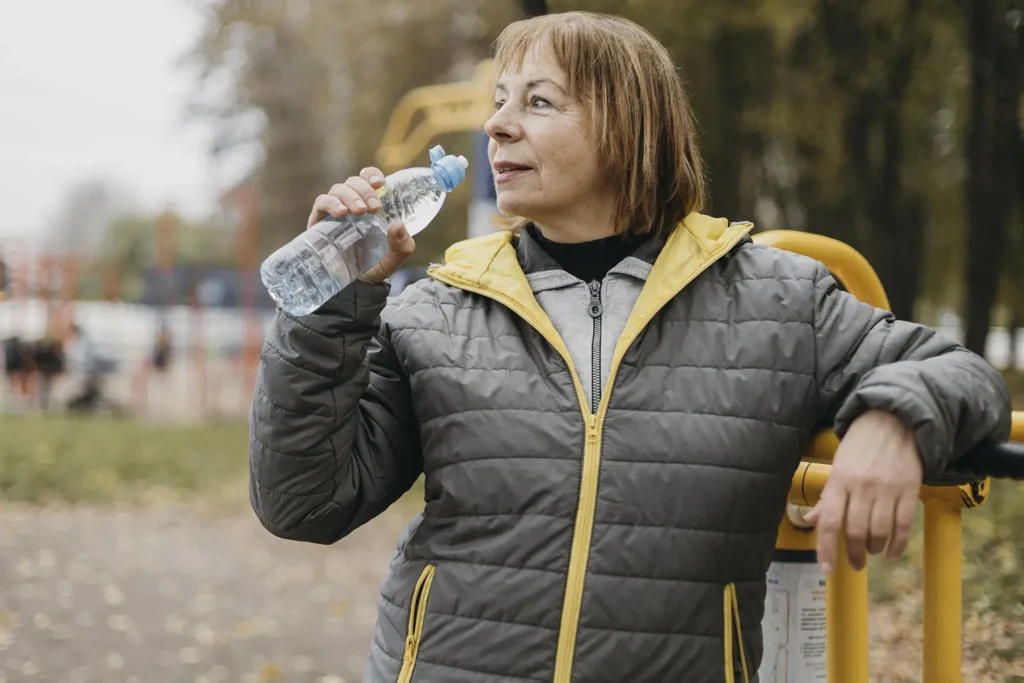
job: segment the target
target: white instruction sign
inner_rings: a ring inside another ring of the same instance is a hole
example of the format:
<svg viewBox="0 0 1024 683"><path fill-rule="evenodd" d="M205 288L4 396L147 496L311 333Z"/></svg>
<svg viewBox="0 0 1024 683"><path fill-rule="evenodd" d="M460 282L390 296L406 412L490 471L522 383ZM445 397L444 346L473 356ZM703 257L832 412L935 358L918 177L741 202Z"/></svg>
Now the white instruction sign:
<svg viewBox="0 0 1024 683"><path fill-rule="evenodd" d="M767 575L767 590L765 614L762 622L764 653L759 672L760 683L825 683L827 679L826 658L826 581L814 562L772 562Z"/></svg>

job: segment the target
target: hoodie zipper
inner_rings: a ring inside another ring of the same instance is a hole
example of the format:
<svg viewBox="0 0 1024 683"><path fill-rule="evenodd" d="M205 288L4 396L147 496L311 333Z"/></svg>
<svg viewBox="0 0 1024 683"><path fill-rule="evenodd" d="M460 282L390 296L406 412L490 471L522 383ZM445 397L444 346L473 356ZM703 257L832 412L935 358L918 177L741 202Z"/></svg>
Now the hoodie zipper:
<svg viewBox="0 0 1024 683"><path fill-rule="evenodd" d="M601 345L603 306L601 299L601 283L593 280L589 285L591 296L588 311L593 320L592 357L592 381L591 404L592 413L596 415L600 403L601 395Z"/></svg>

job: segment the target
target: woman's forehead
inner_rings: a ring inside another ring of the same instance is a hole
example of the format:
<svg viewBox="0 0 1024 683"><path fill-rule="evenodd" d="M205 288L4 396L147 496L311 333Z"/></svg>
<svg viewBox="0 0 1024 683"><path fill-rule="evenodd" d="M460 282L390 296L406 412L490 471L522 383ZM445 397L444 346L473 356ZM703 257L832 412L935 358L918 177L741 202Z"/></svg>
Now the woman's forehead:
<svg viewBox="0 0 1024 683"><path fill-rule="evenodd" d="M559 87L564 89L566 81L565 73L558 63L552 50L547 43L538 41L524 49L518 59L512 58L502 65L496 80L496 87L508 87L512 85L524 85L539 82L550 82Z"/></svg>

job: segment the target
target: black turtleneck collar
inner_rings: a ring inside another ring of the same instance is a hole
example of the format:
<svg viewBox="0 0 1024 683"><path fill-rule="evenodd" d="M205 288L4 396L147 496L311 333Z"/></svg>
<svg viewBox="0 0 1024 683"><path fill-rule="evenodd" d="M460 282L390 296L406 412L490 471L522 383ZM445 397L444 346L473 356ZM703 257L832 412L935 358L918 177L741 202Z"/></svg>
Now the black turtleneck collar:
<svg viewBox="0 0 1024 683"><path fill-rule="evenodd" d="M524 228L532 239L565 271L584 282L600 281L614 267L627 257L631 255L649 239L649 235L627 235L619 234L579 243L569 243L557 242L547 239L535 225L529 225Z"/></svg>

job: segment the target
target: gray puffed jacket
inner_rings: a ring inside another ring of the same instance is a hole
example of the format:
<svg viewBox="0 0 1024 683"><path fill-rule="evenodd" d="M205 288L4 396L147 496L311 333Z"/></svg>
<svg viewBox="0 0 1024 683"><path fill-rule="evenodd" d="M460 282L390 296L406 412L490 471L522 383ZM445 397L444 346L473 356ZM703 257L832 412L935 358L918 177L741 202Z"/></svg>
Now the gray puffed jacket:
<svg viewBox="0 0 1024 683"><path fill-rule="evenodd" d="M264 348L251 411L251 504L264 526L278 537L331 544L377 516L424 476L425 508L403 534L380 593L378 622L364 679L367 683L714 683L753 680L761 657L765 580L793 473L817 429L833 426L841 436L856 417L871 408L892 412L914 430L927 477L983 439L1009 437L1010 401L999 374L980 358L927 328L901 321L846 294L818 261L751 242L749 223L733 224L694 213L663 242L653 238L592 287L563 272L525 233L500 232L454 245L426 278L387 304L388 287L355 282L313 315L297 318L278 313Z"/></svg>

